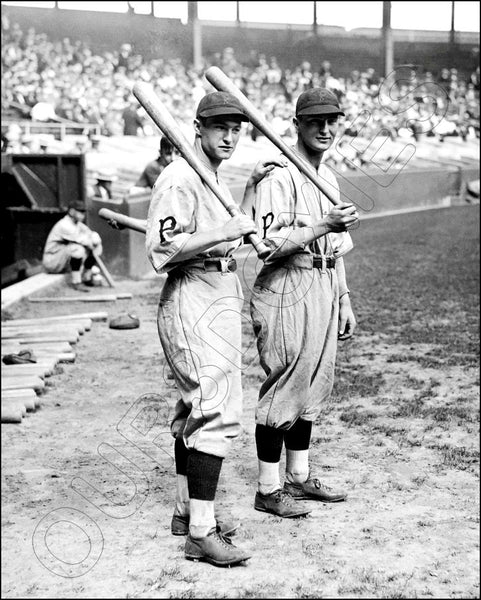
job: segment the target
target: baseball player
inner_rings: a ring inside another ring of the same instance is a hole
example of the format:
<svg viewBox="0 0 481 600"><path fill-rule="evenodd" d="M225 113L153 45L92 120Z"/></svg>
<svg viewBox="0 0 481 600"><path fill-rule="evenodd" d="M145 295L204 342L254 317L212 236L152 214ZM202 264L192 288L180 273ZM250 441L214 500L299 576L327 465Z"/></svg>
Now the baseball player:
<svg viewBox="0 0 481 600"><path fill-rule="evenodd" d="M256 186L254 209L259 231L273 250L256 278L251 301L251 312L261 364L266 375L260 390L256 412L256 443L259 469L258 488L255 499L255 509L286 517L295 517L309 513L305 505L293 500L310 499L331 502L345 500L346 492L332 490L310 474L308 457L312 425L332 390L337 343L352 336L356 323L350 302L344 266L343 257L352 247L351 236L345 229L357 221L358 214L354 206L345 202L334 208L328 200L292 162L285 169L275 168ZM296 106L296 116L293 121L297 131L297 142L293 149L324 181L339 199L339 189L334 174L321 162L325 152L333 143L338 127L338 117L343 114L335 95L325 88L314 88L300 94ZM283 489L280 483L279 467L283 442L286 448L286 478Z"/></svg>
<svg viewBox="0 0 481 600"><path fill-rule="evenodd" d="M94 285L92 274L92 267L96 264L95 257L102 255L102 243L99 234L91 229L84 223L86 215L86 208L84 202L75 201L70 204L67 214L54 225L47 238L43 253L42 262L47 273L59 273L67 271L71 271L71 279L69 284L74 290L83 292L90 291L83 286L90 287Z"/></svg>
<svg viewBox="0 0 481 600"><path fill-rule="evenodd" d="M174 448L177 478L176 504L171 526L172 534L186 535L185 554L187 559L204 560L216 565L232 565L249 558L249 554L234 545L230 538L236 526L216 520L214 502L222 463L234 439L241 431L240 420L242 411L241 368L241 312L243 297L232 253L240 245L242 236L257 231L252 219L243 214L231 218L215 196L184 159L178 159L166 167L155 183L147 218L146 247L152 265L158 273L168 273L160 297L158 315L158 332L165 356L174 376L181 398L177 404L171 427L175 440ZM248 120L235 96L222 92L214 92L205 96L198 105L194 122L195 132L194 151L216 179L226 198L233 199L229 190L218 174L219 165L232 155L240 136L242 123ZM257 181L273 166L262 163L252 177Z"/></svg>

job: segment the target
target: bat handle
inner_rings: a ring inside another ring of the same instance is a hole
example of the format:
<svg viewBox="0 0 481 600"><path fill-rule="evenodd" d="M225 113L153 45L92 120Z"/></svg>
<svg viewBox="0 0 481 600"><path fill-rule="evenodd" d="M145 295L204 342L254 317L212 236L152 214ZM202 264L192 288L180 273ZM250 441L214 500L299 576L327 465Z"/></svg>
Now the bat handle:
<svg viewBox="0 0 481 600"><path fill-rule="evenodd" d="M271 249L266 245L258 235L253 233L248 235L249 242L253 245L256 251L259 258L263 260L271 253Z"/></svg>
<svg viewBox="0 0 481 600"><path fill-rule="evenodd" d="M264 260L271 252L271 250L262 240L255 232L246 236L249 241L254 247L256 251L259 258ZM233 217L239 214L246 214L244 210L240 209L237 205L227 205L226 208L229 214Z"/></svg>

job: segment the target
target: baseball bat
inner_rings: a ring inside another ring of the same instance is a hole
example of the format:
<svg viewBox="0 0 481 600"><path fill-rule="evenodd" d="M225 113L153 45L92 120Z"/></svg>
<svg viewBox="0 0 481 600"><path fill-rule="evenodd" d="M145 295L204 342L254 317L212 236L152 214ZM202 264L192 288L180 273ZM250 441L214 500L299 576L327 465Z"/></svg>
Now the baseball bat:
<svg viewBox="0 0 481 600"><path fill-rule="evenodd" d="M182 156L200 177L204 183L214 194L232 217L242 213L238 206L227 202L220 188L214 180L209 172L196 155L191 145L180 129L175 120L163 104L150 85L144 82L137 82L133 87L132 92L157 126L177 149ZM266 257L272 252L257 234L249 234L247 237L261 259Z"/></svg>
<svg viewBox="0 0 481 600"><path fill-rule="evenodd" d="M327 183L323 183L314 169L303 159L293 151L271 127L261 113L230 79L217 67L214 66L207 69L205 73L206 78L217 90L228 92L237 98L241 104L245 113L253 124L276 146L280 149L283 153L334 205L338 205L339 201L328 188Z"/></svg>
<svg viewBox="0 0 481 600"><path fill-rule="evenodd" d="M96 262L99 269L110 287L115 287L115 282L112 277L106 266L101 258L93 253L93 257Z"/></svg>
<svg viewBox="0 0 481 600"><path fill-rule="evenodd" d="M141 221L143 220L133 218L123 214L116 212L106 208L101 208L98 213L100 217L106 220L115 228L119 224L125 227L146 234L146 221Z"/></svg>

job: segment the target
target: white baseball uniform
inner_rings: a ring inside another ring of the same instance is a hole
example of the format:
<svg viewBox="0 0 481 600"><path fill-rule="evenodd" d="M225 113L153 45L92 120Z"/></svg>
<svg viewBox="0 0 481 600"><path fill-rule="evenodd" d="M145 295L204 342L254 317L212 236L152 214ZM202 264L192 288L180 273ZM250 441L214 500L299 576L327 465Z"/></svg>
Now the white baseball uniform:
<svg viewBox="0 0 481 600"><path fill-rule="evenodd" d="M257 185L254 209L259 232L264 231L265 241L277 250L264 265L256 279L251 300L251 312L261 364L267 375L260 390L255 423L288 430L298 418L314 422L324 401L332 391L337 344L339 309L339 292L336 268L330 268L332 258L340 258L353 247L349 233L330 233L307 245L295 246L288 241L294 229L308 226L324 217L330 210L330 201L290 161L287 168L276 168ZM327 167L321 164L317 173L339 198L339 189L335 177Z"/></svg>
<svg viewBox="0 0 481 600"><path fill-rule="evenodd" d="M95 252L99 257L102 253L102 244L101 239L97 232L92 231L88 226L81 222L76 222L67 214L54 225L47 238L42 258L43 266L48 273L61 273L68 267L71 258L76 258L84 261L93 248Z"/></svg>
<svg viewBox="0 0 481 600"><path fill-rule="evenodd" d="M173 373L181 398L177 404L172 426L173 436L182 433L187 448L224 458L231 442L241 431L240 421L242 410L241 370L241 323L240 316L243 300L242 290L237 275L226 268L232 253L241 241L223 242L187 261L175 260L178 252L193 233L219 228L230 219L229 214L184 159L178 159L165 168L154 185L147 221L146 249L155 271L169 274L160 296L158 315L159 335L166 359ZM232 199L229 188L217 178L218 183L227 199ZM224 272L205 270L210 265L220 265ZM217 174L206 164L215 179Z"/></svg>

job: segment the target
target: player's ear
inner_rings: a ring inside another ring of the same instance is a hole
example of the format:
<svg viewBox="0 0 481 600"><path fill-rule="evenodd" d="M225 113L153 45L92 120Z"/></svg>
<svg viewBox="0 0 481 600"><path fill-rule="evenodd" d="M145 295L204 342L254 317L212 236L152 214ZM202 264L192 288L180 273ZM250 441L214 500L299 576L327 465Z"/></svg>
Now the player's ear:
<svg viewBox="0 0 481 600"><path fill-rule="evenodd" d="M194 119L193 124L194 124L194 128L196 135L196 136L201 137L200 128L201 124L199 120L198 119Z"/></svg>
<svg viewBox="0 0 481 600"><path fill-rule="evenodd" d="M297 132L299 125L298 119L295 117L293 117L293 123L296 129Z"/></svg>

